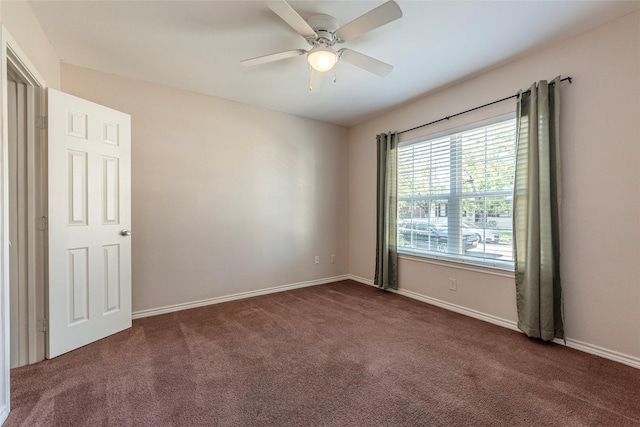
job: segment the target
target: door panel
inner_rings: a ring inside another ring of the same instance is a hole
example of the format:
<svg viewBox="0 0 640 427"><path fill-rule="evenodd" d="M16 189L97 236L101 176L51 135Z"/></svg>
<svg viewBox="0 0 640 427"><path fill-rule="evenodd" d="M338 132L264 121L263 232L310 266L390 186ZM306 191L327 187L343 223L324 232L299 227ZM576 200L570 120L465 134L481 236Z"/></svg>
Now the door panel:
<svg viewBox="0 0 640 427"><path fill-rule="evenodd" d="M131 227L130 180L130 115L57 91L48 89L49 177L49 334L47 358L51 358L130 327L131 323L131 237L120 232Z"/></svg>

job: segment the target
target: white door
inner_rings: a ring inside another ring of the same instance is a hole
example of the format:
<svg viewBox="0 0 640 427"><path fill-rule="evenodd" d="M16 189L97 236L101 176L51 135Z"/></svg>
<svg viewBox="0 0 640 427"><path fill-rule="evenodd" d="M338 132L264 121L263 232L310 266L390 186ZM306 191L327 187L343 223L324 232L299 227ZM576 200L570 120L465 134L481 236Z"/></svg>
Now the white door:
<svg viewBox="0 0 640 427"><path fill-rule="evenodd" d="M52 358L125 329L131 327L131 264L130 115L54 90L48 89L48 173L49 227L48 264L49 270L48 313L49 323L47 357Z"/></svg>

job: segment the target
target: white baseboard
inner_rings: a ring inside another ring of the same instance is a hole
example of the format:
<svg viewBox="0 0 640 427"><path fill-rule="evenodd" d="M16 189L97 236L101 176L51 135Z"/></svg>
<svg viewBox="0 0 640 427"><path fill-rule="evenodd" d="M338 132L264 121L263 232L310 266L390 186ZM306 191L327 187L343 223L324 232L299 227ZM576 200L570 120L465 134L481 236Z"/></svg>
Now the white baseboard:
<svg viewBox="0 0 640 427"><path fill-rule="evenodd" d="M7 405L4 405L0 411L0 426L6 421L9 415L9 411L7 409Z"/></svg>
<svg viewBox="0 0 640 427"><path fill-rule="evenodd" d="M477 319L481 320L516 331L521 332L517 327L517 323L513 321L484 313L451 303L426 296L410 291L401 289L395 290L391 289L389 291L417 300ZM621 363L640 369L640 358L628 355L591 344L568 338L566 340L566 346L571 348ZM348 275L349 279L371 286L375 286L372 280L353 275ZM563 340L557 339L553 342L564 346Z"/></svg>
<svg viewBox="0 0 640 427"><path fill-rule="evenodd" d="M178 304L156 308L137 311L132 313L132 318L136 319L158 315L220 303L262 295L285 291L300 288L324 284L349 279L349 275L341 275L327 278L297 283L273 287L252 291L245 292L224 296L211 298L192 302Z"/></svg>
<svg viewBox="0 0 640 427"><path fill-rule="evenodd" d="M640 369L640 358L618 352L591 344L568 338L567 338L566 346L571 348L624 364L635 368ZM565 345L563 341L559 339L555 339L554 342L561 345Z"/></svg>
<svg viewBox="0 0 640 427"><path fill-rule="evenodd" d="M517 323L512 321L461 306L434 298L425 296L408 290L399 289L390 291L414 299L421 301L464 315L513 330L518 330Z"/></svg>
<svg viewBox="0 0 640 427"><path fill-rule="evenodd" d="M395 290L390 288L389 291L417 300L446 309L451 311L494 324L513 330L518 330L516 323L512 321L484 313L461 306L437 299L419 294L412 291L401 289ZM357 276L349 275L349 279L368 285L375 286L372 281Z"/></svg>

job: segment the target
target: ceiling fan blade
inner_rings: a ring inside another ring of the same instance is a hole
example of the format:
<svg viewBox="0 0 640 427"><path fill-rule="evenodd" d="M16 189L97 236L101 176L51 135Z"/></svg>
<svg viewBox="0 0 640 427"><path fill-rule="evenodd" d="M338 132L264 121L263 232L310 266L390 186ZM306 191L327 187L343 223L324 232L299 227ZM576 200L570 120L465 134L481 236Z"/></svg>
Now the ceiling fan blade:
<svg viewBox="0 0 640 427"><path fill-rule="evenodd" d="M393 70L393 66L368 56L358 52L344 48L338 51L338 58L343 61L382 77L386 76Z"/></svg>
<svg viewBox="0 0 640 427"><path fill-rule="evenodd" d="M301 35L306 38L315 38L316 34L312 27L284 0L278 1L267 1L266 3L268 7L289 25Z"/></svg>
<svg viewBox="0 0 640 427"><path fill-rule="evenodd" d="M302 55L307 52L303 49L298 49L296 50L292 50L271 54L249 59L241 61L241 64L245 66L253 66L275 61L289 58Z"/></svg>
<svg viewBox="0 0 640 427"><path fill-rule="evenodd" d="M351 40L363 34L402 17L402 11L395 1L391 0L366 13L339 28L335 33L339 41L343 42Z"/></svg>

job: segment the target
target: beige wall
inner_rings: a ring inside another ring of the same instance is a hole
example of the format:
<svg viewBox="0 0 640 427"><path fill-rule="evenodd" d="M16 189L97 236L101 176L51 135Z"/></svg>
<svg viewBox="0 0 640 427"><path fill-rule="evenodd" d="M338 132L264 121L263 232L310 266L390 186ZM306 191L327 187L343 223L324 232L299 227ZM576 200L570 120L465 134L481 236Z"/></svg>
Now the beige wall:
<svg viewBox="0 0 640 427"><path fill-rule="evenodd" d="M133 242L133 311L137 311L348 274L348 161L347 129L340 127L219 99L63 64L62 69L62 87L63 91L132 114L132 220ZM337 254L337 263L329 264L330 254ZM314 266L314 255L320 255L321 263Z"/></svg>
<svg viewBox="0 0 640 427"><path fill-rule="evenodd" d="M375 135L390 129L402 130L510 95L540 79L551 79L558 75L574 77L574 84L562 83L561 135L564 187L562 210L562 269L567 336L576 342L629 356L640 363L640 215L640 84L640 13L635 13L552 47L520 59L428 96L350 129L349 135L350 223L350 273L368 280L373 278L375 258ZM400 288L512 322L516 320L514 282L512 278L458 269L453 265L445 266L400 259ZM509 101L406 136L414 137L515 110L515 102ZM458 278L458 292L448 291L448 277Z"/></svg>
<svg viewBox="0 0 640 427"><path fill-rule="evenodd" d="M40 75L45 81L48 87L58 89L60 86L60 60L32 11L30 5L25 1L0 1L0 20Z"/></svg>

